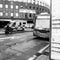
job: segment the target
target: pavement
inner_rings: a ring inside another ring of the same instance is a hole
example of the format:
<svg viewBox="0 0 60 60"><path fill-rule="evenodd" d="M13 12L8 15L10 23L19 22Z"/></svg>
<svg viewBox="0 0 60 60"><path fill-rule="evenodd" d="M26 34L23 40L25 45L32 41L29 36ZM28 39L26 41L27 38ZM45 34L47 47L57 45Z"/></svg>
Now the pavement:
<svg viewBox="0 0 60 60"><path fill-rule="evenodd" d="M45 50L44 53L42 53L39 57L38 56L36 60L49 60L49 48Z"/></svg>
<svg viewBox="0 0 60 60"><path fill-rule="evenodd" d="M41 49L34 55L32 55L34 56L28 59L29 60L49 60L49 49L48 45L45 47L41 50Z"/></svg>

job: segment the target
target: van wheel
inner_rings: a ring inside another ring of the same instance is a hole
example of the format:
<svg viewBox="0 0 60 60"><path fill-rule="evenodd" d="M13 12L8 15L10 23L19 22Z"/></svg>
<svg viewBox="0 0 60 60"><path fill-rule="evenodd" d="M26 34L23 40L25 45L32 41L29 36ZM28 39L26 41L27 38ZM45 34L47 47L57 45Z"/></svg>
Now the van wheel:
<svg viewBox="0 0 60 60"><path fill-rule="evenodd" d="M5 31L5 34L9 34L9 31Z"/></svg>
<svg viewBox="0 0 60 60"><path fill-rule="evenodd" d="M21 30L24 31L24 28Z"/></svg>

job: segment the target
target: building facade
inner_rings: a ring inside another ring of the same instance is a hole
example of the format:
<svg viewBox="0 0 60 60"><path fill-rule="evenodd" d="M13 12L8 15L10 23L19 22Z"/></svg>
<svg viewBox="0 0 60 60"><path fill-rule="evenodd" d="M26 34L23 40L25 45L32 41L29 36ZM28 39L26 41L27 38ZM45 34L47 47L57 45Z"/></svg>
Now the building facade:
<svg viewBox="0 0 60 60"><path fill-rule="evenodd" d="M25 19L25 18L29 19L33 19L33 16L37 13L35 12L39 10L40 12L47 9L44 9L44 6L43 8L40 4L40 6L37 4L27 3L15 1L4 0L0 0L0 18L19 18L19 19L21 18Z"/></svg>
<svg viewBox="0 0 60 60"><path fill-rule="evenodd" d="M28 21L33 22L35 15L40 13L41 12L48 11L50 10L45 7L38 4L32 3L34 4L30 3L22 2L10 0L0 0L0 19L7 19L18 20L16 19L21 20L28 20L26 21L30 22Z"/></svg>

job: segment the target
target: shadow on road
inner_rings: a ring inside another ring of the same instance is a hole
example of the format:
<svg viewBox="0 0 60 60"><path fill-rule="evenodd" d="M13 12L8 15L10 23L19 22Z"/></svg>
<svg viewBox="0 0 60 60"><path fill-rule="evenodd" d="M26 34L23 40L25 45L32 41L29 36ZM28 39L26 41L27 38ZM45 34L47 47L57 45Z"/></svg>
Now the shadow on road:
<svg viewBox="0 0 60 60"><path fill-rule="evenodd" d="M49 38L45 38L39 37L35 37L34 39L46 41L49 41Z"/></svg>

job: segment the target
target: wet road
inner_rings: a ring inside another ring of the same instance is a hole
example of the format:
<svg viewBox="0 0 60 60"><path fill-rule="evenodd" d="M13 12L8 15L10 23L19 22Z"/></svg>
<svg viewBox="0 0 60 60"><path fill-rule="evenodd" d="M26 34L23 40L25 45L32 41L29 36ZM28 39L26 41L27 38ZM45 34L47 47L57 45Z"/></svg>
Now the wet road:
<svg viewBox="0 0 60 60"><path fill-rule="evenodd" d="M48 41L47 39L38 38L34 37L32 32L26 32L24 33L19 33L8 35L0 35L0 60L28 60L28 58L29 58L35 54L38 52L36 51L38 51L50 43Z"/></svg>

